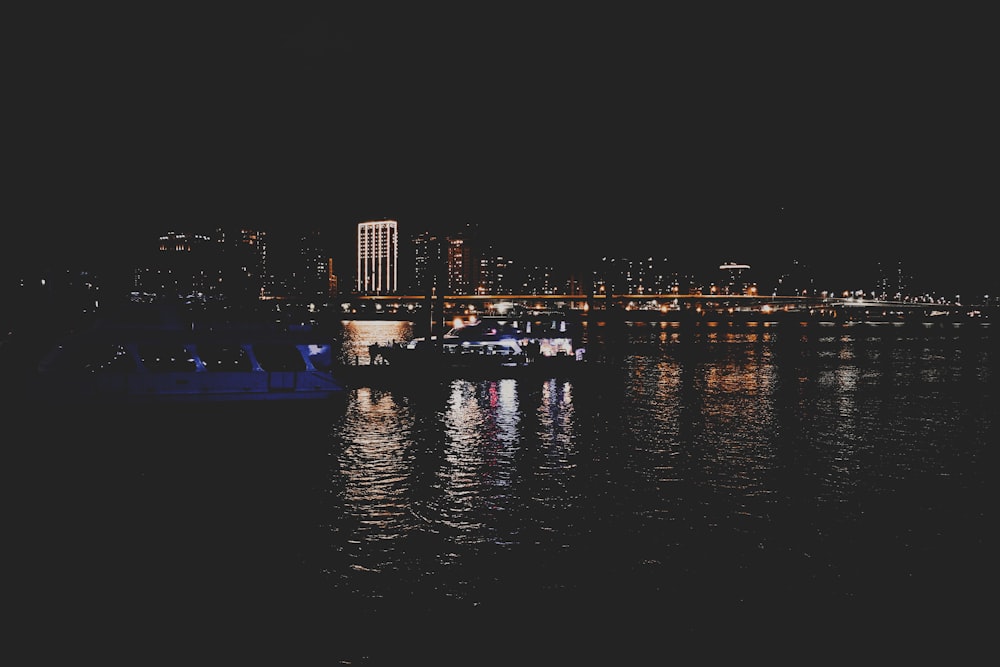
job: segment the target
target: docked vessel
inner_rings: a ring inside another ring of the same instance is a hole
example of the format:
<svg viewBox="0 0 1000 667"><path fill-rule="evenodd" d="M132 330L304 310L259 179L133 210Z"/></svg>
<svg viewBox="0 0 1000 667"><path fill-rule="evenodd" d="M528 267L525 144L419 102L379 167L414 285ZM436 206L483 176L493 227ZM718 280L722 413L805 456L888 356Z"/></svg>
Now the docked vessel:
<svg viewBox="0 0 1000 667"><path fill-rule="evenodd" d="M536 373L561 374L583 363L585 349L580 347L572 326L563 318L526 318L486 316L464 320L456 320L448 331L440 336L417 337L405 343L374 344L369 348L371 365L385 365L396 371L429 374L447 373L451 375L513 377Z"/></svg>
<svg viewBox="0 0 1000 667"><path fill-rule="evenodd" d="M179 325L101 326L70 336L58 344L41 359L33 378L31 397L51 401L107 402L235 401L325 399L340 394L345 387L334 374L332 344L320 334L307 328L296 330L263 326L187 327Z"/></svg>

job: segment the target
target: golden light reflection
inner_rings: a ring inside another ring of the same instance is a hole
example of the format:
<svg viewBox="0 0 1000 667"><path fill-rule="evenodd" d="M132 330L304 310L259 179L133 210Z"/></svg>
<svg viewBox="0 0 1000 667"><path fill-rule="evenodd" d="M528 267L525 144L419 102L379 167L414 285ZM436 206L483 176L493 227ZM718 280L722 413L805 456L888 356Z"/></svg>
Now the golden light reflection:
<svg viewBox="0 0 1000 667"><path fill-rule="evenodd" d="M344 433L345 443L339 468L344 476L344 500L366 532L368 539L382 539L392 537L413 521L408 508L407 466L404 461L404 451L412 433L408 425L412 420L408 410L390 394L363 387L354 392L349 411L350 419L345 425Z"/></svg>
<svg viewBox="0 0 1000 667"><path fill-rule="evenodd" d="M360 320L342 320L342 326L344 362L351 364L365 364L369 362L368 347L371 343L386 344L408 341L413 337L414 323L407 321Z"/></svg>

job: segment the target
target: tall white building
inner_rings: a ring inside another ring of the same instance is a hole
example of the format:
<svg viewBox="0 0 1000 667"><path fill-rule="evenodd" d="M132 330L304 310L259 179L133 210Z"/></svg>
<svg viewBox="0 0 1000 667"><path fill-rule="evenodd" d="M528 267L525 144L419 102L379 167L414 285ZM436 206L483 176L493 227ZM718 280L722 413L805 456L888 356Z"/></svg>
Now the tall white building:
<svg viewBox="0 0 1000 667"><path fill-rule="evenodd" d="M397 220L378 220L358 223L357 250L356 290L359 294L391 294L397 292L398 252L398 237Z"/></svg>

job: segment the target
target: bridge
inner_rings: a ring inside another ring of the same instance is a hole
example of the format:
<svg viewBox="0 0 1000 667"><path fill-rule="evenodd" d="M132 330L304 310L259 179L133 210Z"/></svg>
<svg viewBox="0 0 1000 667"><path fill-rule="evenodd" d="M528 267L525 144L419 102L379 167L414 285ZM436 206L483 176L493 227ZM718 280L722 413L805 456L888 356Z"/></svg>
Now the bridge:
<svg viewBox="0 0 1000 667"><path fill-rule="evenodd" d="M623 316L627 319L670 320L692 315L707 319L758 319L786 315L825 319L864 320L902 320L989 319L991 308L913 301L894 301L820 295L777 295L700 293L647 294L446 295L354 295L340 300L340 308L345 315L422 320L429 317L446 319L469 314L501 314L512 311L559 311L568 315L598 319Z"/></svg>

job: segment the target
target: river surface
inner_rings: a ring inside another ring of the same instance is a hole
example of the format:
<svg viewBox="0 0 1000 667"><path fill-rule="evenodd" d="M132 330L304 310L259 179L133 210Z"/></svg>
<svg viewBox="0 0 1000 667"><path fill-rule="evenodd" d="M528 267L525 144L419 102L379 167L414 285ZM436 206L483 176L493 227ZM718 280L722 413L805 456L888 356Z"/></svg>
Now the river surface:
<svg viewBox="0 0 1000 667"><path fill-rule="evenodd" d="M9 521L7 601L17 620L7 628L43 661L63 652L109 664L235 664L661 664L734 658L807 665L837 659L972 658L993 634L991 607L995 600L993 487L997 412L995 343L988 326L835 324L800 328L706 326L695 331L668 324L633 324L614 336L601 329L586 332L588 352L614 348L617 370L595 380L444 381L395 389L354 388L332 403L215 405L182 408L34 411L10 415L5 447ZM342 355L366 363L368 343L407 340L413 333L409 322L343 322Z"/></svg>

